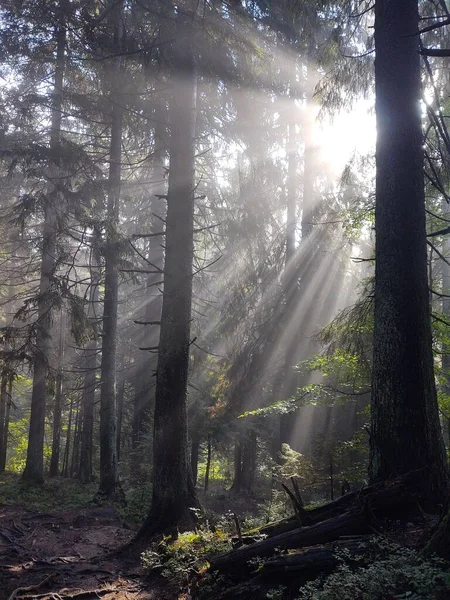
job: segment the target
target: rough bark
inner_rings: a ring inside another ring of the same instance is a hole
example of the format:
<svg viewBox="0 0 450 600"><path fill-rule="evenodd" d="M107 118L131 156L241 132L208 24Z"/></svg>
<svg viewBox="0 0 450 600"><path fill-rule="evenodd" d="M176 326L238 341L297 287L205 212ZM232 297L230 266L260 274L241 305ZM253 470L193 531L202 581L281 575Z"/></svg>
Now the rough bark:
<svg viewBox="0 0 450 600"><path fill-rule="evenodd" d="M285 550L327 543L334 541L345 535L358 535L370 533L370 525L363 511L348 512L328 520L309 527L299 528L237 549L215 557L210 562L210 570L224 572L245 571L245 566L249 560L255 557L264 557L272 555L277 547Z"/></svg>
<svg viewBox="0 0 450 600"><path fill-rule="evenodd" d="M63 22L64 16L64 0L62 0L59 7L60 15L60 23L56 35L57 46L56 51L55 74L52 98L51 132L50 137L50 150L52 158L49 168L49 177L50 181L44 206L44 220L42 236L42 250L40 274L38 312L36 324L36 334L35 351L33 363L33 379L31 403L30 424L26 463L23 480L35 483L42 483L44 479L44 463L43 456L46 403L47 371L51 350L51 340L50 333L53 301L51 297L52 285L52 279L56 262L56 239L58 227L58 214L56 209L61 194L57 191L55 183L59 162L61 134L63 82L65 65L66 29Z"/></svg>
<svg viewBox="0 0 450 600"><path fill-rule="evenodd" d="M121 69L121 56L114 58L113 74L114 80L111 81L110 98L112 110L111 121L110 148L107 206L107 224L105 258L105 287L103 307L103 323L100 402L100 474L99 495L113 502L116 497L118 478L116 428L117 430L116 379L118 294L119 284L118 265L117 230L119 222L119 208L121 177L121 155L123 110L120 99L119 85ZM122 42L121 3L115 3L111 10L111 26L113 30L114 48L120 48Z"/></svg>
<svg viewBox="0 0 450 600"><path fill-rule="evenodd" d="M3 372L1 376L0 391L0 473L4 472L6 463L6 445L4 441L5 439L6 420L7 404L8 400L7 395L7 380L6 373Z"/></svg>
<svg viewBox="0 0 450 600"><path fill-rule="evenodd" d="M448 474L438 412L434 377L427 277L422 135L419 100L421 96L418 24L418 2L410 0L376 0L375 33L376 57L375 63L377 135L376 158L376 225L375 313L372 381L372 418L370 444L370 481L375 482L422 467L428 467L423 482L423 498L431 509L443 500Z"/></svg>
<svg viewBox="0 0 450 600"><path fill-rule="evenodd" d="M194 173L195 155L194 143L196 108L196 79L193 40L196 3L191 0L180 5L176 19L177 35L173 47L173 87L170 105L170 164L167 205L166 232L166 246L164 270L164 286L155 396L153 494L150 512L137 537L142 538L178 527L191 527L193 520L190 508L198 504L194 494L188 456L187 413L187 389L189 358L192 291L194 195L195 177Z"/></svg>
<svg viewBox="0 0 450 600"><path fill-rule="evenodd" d="M99 281L100 277L99 268L100 263L99 248L100 234L98 228L94 228L92 239L91 262L91 277L89 297L88 317L91 323L93 331L93 338L88 343L83 352L83 360L85 372L82 396L82 423L80 457L80 480L84 483L88 483L92 480L93 472L93 443L95 399L97 364L97 334L98 325L97 308L99 300Z"/></svg>
<svg viewBox="0 0 450 600"><path fill-rule="evenodd" d="M136 376L135 394L133 407L132 446L139 456L149 453L148 442L155 402L155 377L157 361L157 353L153 352L149 355L146 351L145 357L138 364ZM164 236L149 237L149 244L147 256L149 263L157 272L148 274L146 285L147 289L144 316L145 325L140 338L141 346L147 348L156 348L159 343L160 329L159 322L161 318L162 296L160 288L163 277L164 261ZM166 192L165 168L164 163L167 150L166 129L166 111L164 103L164 97L160 96L157 101L154 114L155 125L154 132L154 143L152 148L151 207L152 216L151 225L152 233L163 232L166 209L164 196Z"/></svg>
<svg viewBox="0 0 450 600"><path fill-rule="evenodd" d="M59 344L57 362L57 369L55 385L55 393L53 413L53 424L52 451L49 472L49 477L57 477L59 473L60 451L61 427L62 401L63 378L62 374L64 346L64 318L63 313L61 310L59 328Z"/></svg>
<svg viewBox="0 0 450 600"><path fill-rule="evenodd" d="M211 463L212 452L211 435L208 436L207 445L207 457L205 473L204 488L205 494L208 490L209 486L210 473Z"/></svg>

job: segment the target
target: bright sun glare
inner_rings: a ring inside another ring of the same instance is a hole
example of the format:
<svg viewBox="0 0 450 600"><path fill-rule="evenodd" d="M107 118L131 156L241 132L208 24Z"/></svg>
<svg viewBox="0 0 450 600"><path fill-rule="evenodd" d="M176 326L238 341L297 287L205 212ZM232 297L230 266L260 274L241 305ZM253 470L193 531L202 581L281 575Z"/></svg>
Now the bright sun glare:
<svg viewBox="0 0 450 600"><path fill-rule="evenodd" d="M355 153L362 155L374 154L376 137L376 126L375 115L370 102L365 100L360 100L351 111L343 111L335 115L316 122L314 143L317 147L323 163L329 167L331 173L338 176Z"/></svg>

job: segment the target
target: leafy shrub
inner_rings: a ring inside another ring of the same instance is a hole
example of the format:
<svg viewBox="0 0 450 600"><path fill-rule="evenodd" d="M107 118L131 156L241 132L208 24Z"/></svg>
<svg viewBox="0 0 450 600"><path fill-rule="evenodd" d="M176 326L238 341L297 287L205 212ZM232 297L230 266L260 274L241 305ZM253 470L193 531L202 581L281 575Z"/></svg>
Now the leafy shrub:
<svg viewBox="0 0 450 600"><path fill-rule="evenodd" d="M227 532L217 528L214 532L207 530L200 530L196 532L186 532L182 534L174 541L169 538L164 538L161 542L154 544L140 556L144 569L157 571L165 578L169 580L179 588L187 586L192 575L204 573L209 565L208 558L214 555L232 549Z"/></svg>
<svg viewBox="0 0 450 600"><path fill-rule="evenodd" d="M450 589L450 576L448 564L436 559L426 559L416 551L399 546L383 539L375 539L366 545L367 551L361 557L351 558L348 554L342 553L339 557L340 563L335 572L328 576L320 578L303 586L297 600L383 600L390 598L397 600L431 600L440 592Z"/></svg>

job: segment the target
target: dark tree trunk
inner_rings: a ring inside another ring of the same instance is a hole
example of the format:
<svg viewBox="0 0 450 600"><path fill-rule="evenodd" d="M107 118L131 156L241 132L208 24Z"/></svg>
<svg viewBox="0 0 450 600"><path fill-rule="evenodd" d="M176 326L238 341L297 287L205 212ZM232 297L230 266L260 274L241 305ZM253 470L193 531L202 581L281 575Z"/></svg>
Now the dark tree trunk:
<svg viewBox="0 0 450 600"><path fill-rule="evenodd" d="M110 97L112 112L107 209L108 230L106 236L105 265L105 281L102 348L100 403L100 476L99 495L113 502L116 497L118 479L117 448L116 366L118 297L119 280L118 275L118 252L116 234L119 223L119 207L121 176L121 156L123 109L121 105L119 89L121 68L121 58L119 55L115 60ZM122 40L121 3L114 3L111 13L115 49L120 48Z"/></svg>
<svg viewBox="0 0 450 600"><path fill-rule="evenodd" d="M251 495L253 488L254 478L256 467L257 438L253 429L243 433L235 442L234 467L234 478L232 486L230 490L237 494L244 492Z"/></svg>
<svg viewBox="0 0 450 600"><path fill-rule="evenodd" d="M59 473L60 449L61 427L62 403L63 375L62 377L64 345L64 318L62 309L60 315L59 334L59 346L57 359L58 363L55 385L55 396L53 414L53 424L52 451L49 472L49 477L57 477Z"/></svg>
<svg viewBox="0 0 450 600"><path fill-rule="evenodd" d="M42 239L42 252L40 274L38 313L36 327L35 353L33 363L33 379L31 403L30 425L28 443L26 465L23 475L25 481L37 483L42 483L44 479L44 464L43 457L46 403L47 368L51 350L51 340L50 333L53 301L51 295L53 274L56 262L56 238L58 226L58 214L55 207L61 204L60 194L51 180L44 206L44 219ZM51 163L49 167L50 179L56 180L60 154L62 107L63 82L65 63L66 31L64 24L64 0L62 0L59 7L61 24L58 29L56 35L57 44L54 86L52 97L52 111L50 145Z"/></svg>
<svg viewBox="0 0 450 600"><path fill-rule="evenodd" d="M207 459L205 473L204 488L205 494L208 490L209 486L210 473L211 465L212 452L211 435L208 436L207 445Z"/></svg>
<svg viewBox="0 0 450 600"><path fill-rule="evenodd" d="M7 379L6 372L3 372L1 376L0 395L0 473L4 472L6 463L6 446L5 442L6 418L7 406L8 402L7 385Z"/></svg>
<svg viewBox="0 0 450 600"><path fill-rule="evenodd" d="M375 313L372 387L372 418L370 448L370 481L375 482L421 467L427 467L422 496L431 507L443 500L448 475L438 412L434 376L427 276L423 171L423 158L420 104L421 91L417 0L376 0L375 32L376 58L375 64L377 132L376 163L376 226Z"/></svg>
<svg viewBox="0 0 450 600"><path fill-rule="evenodd" d="M81 431L82 425L82 414L79 407L79 402L77 402L77 407L75 423L73 441L73 447L71 461L70 474L73 479L79 476L80 456Z"/></svg>
<svg viewBox="0 0 450 600"><path fill-rule="evenodd" d="M97 362L97 355L98 347L97 343L98 325L97 310L99 299L99 271L100 259L99 252L100 232L95 227L92 237L91 268L91 280L89 294L88 318L92 324L93 332L93 339L89 341L83 352L83 360L85 372L82 396L82 422L80 460L80 479L83 484L92 481L93 471L93 442L94 420Z"/></svg>
<svg viewBox="0 0 450 600"><path fill-rule="evenodd" d="M164 287L155 396L153 493L151 510L137 537L141 538L179 527L191 527L193 520L191 507L199 505L193 490L188 453L187 414L187 389L189 358L192 291L194 193L195 184L194 159L195 154L194 143L196 107L196 81L193 38L196 2L189 0L179 6L177 17L177 32L173 55L173 87L170 108L171 137L170 142L170 163L166 227L166 246L164 272Z"/></svg>
<svg viewBox="0 0 450 600"><path fill-rule="evenodd" d="M1 455L0 469L0 473L4 472L6 467L7 450L8 436L9 427L10 413L12 402L12 388L13 382L11 376L8 381L7 399L5 416L3 434L3 441L2 445L0 449Z"/></svg>
<svg viewBox="0 0 450 600"><path fill-rule="evenodd" d="M138 457L145 456L148 462L149 446L148 442L155 402L157 352L153 350L149 356L146 352L145 358L139 364L136 377L135 396L133 408L133 432L132 437L133 449L138 452ZM144 328L141 338L143 347L157 348L159 343L162 296L160 289L163 280L164 258L164 237L157 235L150 237L148 252L148 260L151 266L155 269L156 273L149 273L147 280L147 300L144 312ZM154 116L155 121L152 169L151 200L152 224L152 234L162 233L166 212L165 200L166 186L164 161L167 150L166 129L166 111L163 97L159 97L155 107Z"/></svg>
<svg viewBox="0 0 450 600"><path fill-rule="evenodd" d="M119 382L117 397L117 461L120 462L121 452L121 436L122 432L123 412L124 405L125 387L125 374L123 371L120 377ZM124 370L124 366L122 364L122 370Z"/></svg>
<svg viewBox="0 0 450 600"><path fill-rule="evenodd" d="M64 453L62 469L62 473L63 477L69 477L69 468L70 450L71 436L72 430L73 410L73 406L74 402L72 397L70 401L69 409L68 424L67 428L65 450Z"/></svg>
<svg viewBox="0 0 450 600"><path fill-rule="evenodd" d="M242 436L240 435L235 439L234 448L234 474L233 481L232 485L230 489L233 493L239 494L242 489L242 456L243 452L242 443Z"/></svg>

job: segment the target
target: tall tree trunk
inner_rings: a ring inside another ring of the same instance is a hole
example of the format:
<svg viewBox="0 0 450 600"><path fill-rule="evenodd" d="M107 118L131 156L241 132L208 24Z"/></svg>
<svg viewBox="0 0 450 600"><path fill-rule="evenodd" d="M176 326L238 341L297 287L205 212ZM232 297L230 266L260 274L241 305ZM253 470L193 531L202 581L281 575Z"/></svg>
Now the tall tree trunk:
<svg viewBox="0 0 450 600"><path fill-rule="evenodd" d="M445 235L442 245L442 254L446 260L442 260L442 293L446 295L450 295L450 266L447 261L450 261L450 239ZM443 389L444 393L450 398L450 344L444 342L442 349L442 368L444 380ZM450 319L450 298L444 297L442 300L442 310L444 317L447 321ZM448 450L450 453L450 415L446 415L446 419L448 436ZM447 202L444 198L443 205L446 218L448 218L447 207Z"/></svg>
<svg viewBox="0 0 450 600"><path fill-rule="evenodd" d="M75 423L73 439L73 447L71 460L70 473L71 478L75 478L79 476L80 458L80 445L81 439L82 417L82 413L79 405L79 401L77 401L77 405Z"/></svg>
<svg viewBox="0 0 450 600"><path fill-rule="evenodd" d="M99 249L100 235L98 228L94 228L92 238L91 261L91 279L89 295L88 317L92 325L93 337L88 343L83 352L83 360L85 372L82 396L82 424L80 458L80 479L83 484L92 481L93 471L93 443L94 421L95 400L97 365L97 346L98 326L97 309L99 302L99 291L100 275L99 270L100 262Z"/></svg>
<svg viewBox="0 0 450 600"><path fill-rule="evenodd" d="M26 465L23 475L25 481L37 483L42 483L44 479L44 463L43 458L46 400L47 368L51 350L51 339L50 334L52 311L52 301L51 297L52 279L56 263L56 238L58 226L58 216L56 208L60 194L55 185L59 163L61 136L62 104L63 82L65 64L66 30L63 22L64 18L64 0L61 0L59 8L60 16L60 23L56 35L57 44L54 86L52 97L52 107L50 149L52 163L49 168L50 180L47 196L45 200L39 292L38 314L36 325L36 348L33 363L33 379L31 403L30 425L27 452Z"/></svg>
<svg viewBox="0 0 450 600"><path fill-rule="evenodd" d="M52 451L50 463L49 476L52 477L57 477L59 473L60 447L61 429L62 399L62 394L63 378L62 373L63 365L64 343L64 316L61 308L59 330L59 345L57 361L58 361L57 371L55 385L55 396L53 414L53 426Z"/></svg>
<svg viewBox="0 0 450 600"><path fill-rule="evenodd" d="M117 86L120 85L121 57L115 59L113 75L117 79L112 83L110 97L112 108L107 214L108 226L106 236L105 265L105 282L103 324L100 401L100 477L99 494L109 501L115 501L118 478L116 430L117 425L116 392L117 317L118 311L118 255L116 234L119 223L119 207L121 176L121 154L123 109L120 103L120 94ZM115 3L111 11L114 34L114 48L120 48L122 40L121 21L121 3Z"/></svg>
<svg viewBox="0 0 450 600"><path fill-rule="evenodd" d="M6 463L6 451L5 436L6 428L6 416L8 400L7 386L8 384L6 368L1 373L0 396L0 473L4 472Z"/></svg>
<svg viewBox="0 0 450 600"><path fill-rule="evenodd" d="M191 458L190 462L191 462L192 475L193 479L193 485L196 486L198 479L198 467L200 447L200 439L196 434L191 441L191 452L190 454Z"/></svg>
<svg viewBox="0 0 450 600"><path fill-rule="evenodd" d="M120 376L119 381L117 396L117 460L119 464L121 455L121 437L122 433L123 411L124 406L125 386L125 374L124 370L125 368L122 361L122 372Z"/></svg>
<svg viewBox="0 0 450 600"><path fill-rule="evenodd" d="M151 354L138 363L133 410L133 448L141 457L143 452L148 456L148 442L155 401L157 353L153 350ZM145 348L157 348L159 343L162 296L160 289L164 266L164 237L157 235L150 237L147 259L151 267L155 269L155 273L149 273L146 284L147 290L147 300L144 312L144 323L146 323L141 339ZM151 191L152 233L156 234L162 231L166 213L166 209L164 197L166 190L164 159L167 151L166 128L166 111L163 97L158 97L154 113L155 126L154 131L154 144L152 150L152 176Z"/></svg>
<svg viewBox="0 0 450 600"><path fill-rule="evenodd" d="M73 413L73 408L74 404L73 397L71 397L69 407L68 425L67 428L65 449L63 458L62 473L63 477L69 477L69 468L70 448L72 427Z"/></svg>
<svg viewBox="0 0 450 600"><path fill-rule="evenodd" d="M211 435L208 435L207 444L207 456L205 473L204 488L205 493L207 492L209 487L210 471L211 467L212 449Z"/></svg>
<svg viewBox="0 0 450 600"><path fill-rule="evenodd" d="M310 350L309 340L313 332L314 326L307 314L302 314L300 320L294 318L299 303L304 296L311 293L311 284L313 280L317 261L316 253L318 241L312 239L314 212L314 186L315 178L314 174L315 148L313 141L315 116L313 98L317 73L312 67L312 62L309 58L306 65L305 88L306 104L304 130L304 149L302 195L301 243L297 253L295 246L295 235L297 223L296 214L297 165L298 159L295 150L297 146L296 125L295 119L291 119L289 126L288 189L285 271L283 280L285 309L283 333L297 327L298 331L289 337L286 344L282 380L282 398L288 398L294 395L299 384L299 378L293 367L302 359L306 358ZM296 446L295 431L300 414L280 415L280 440L278 453L281 449L281 443ZM291 98L296 99L295 79L291 79Z"/></svg>
<svg viewBox="0 0 450 600"><path fill-rule="evenodd" d="M1 452L0 473L4 472L6 467L7 451L8 433L9 429L10 413L12 402L12 392L13 380L10 376L8 380L7 399L6 410L4 423L3 436L3 443L1 448Z"/></svg>
<svg viewBox="0 0 450 600"><path fill-rule="evenodd" d="M189 358L192 290L195 157L194 141L196 112L196 79L193 40L195 13L197 3L193 0L189 0L179 5L176 19L177 29L173 55L173 86L170 106L171 144L166 226L166 246L164 272L164 287L155 395L153 495L150 512L137 537L141 538L178 527L191 527L193 520L191 507L198 505L193 488L188 455L187 412L187 389Z"/></svg>
<svg viewBox="0 0 450 600"><path fill-rule="evenodd" d="M417 0L375 0L375 58L377 136L376 157L376 224L375 312L372 384L372 418L370 442L370 481L375 482L422 467L427 467L421 495L429 506L434 507L443 500L448 474L438 412L433 366L432 343L427 280L425 210L423 174L423 141L420 106L421 91Z"/></svg>

